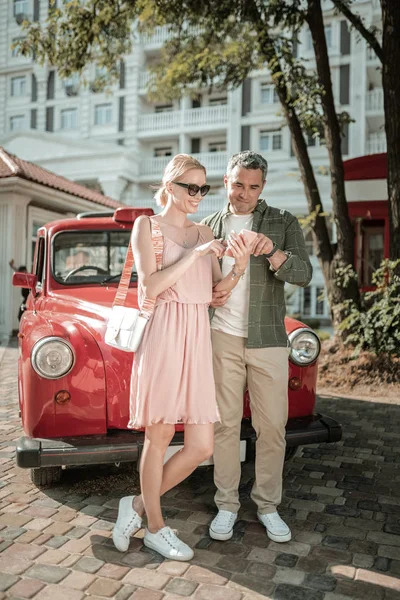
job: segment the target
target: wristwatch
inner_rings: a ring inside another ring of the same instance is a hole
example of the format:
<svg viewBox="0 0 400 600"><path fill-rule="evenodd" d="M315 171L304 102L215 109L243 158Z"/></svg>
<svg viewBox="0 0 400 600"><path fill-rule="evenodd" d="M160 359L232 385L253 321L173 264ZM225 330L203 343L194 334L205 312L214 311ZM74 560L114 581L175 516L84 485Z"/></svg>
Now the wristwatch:
<svg viewBox="0 0 400 600"><path fill-rule="evenodd" d="M276 252L279 249L276 243L274 242L273 241L273 246L272 250L268 254L264 254L265 257L268 258L272 257Z"/></svg>

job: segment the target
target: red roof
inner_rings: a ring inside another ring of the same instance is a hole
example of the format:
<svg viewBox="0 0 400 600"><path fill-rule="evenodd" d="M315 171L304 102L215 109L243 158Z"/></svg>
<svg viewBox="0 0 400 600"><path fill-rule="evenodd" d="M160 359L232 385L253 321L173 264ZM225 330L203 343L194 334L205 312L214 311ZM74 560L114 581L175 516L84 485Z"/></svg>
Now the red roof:
<svg viewBox="0 0 400 600"><path fill-rule="evenodd" d="M382 179L387 179L387 157L385 152L380 154L375 154L362 156L344 161L345 181L359 180Z"/></svg>
<svg viewBox="0 0 400 600"><path fill-rule="evenodd" d="M28 161L23 160L8 152L0 146L0 179L11 177L19 177L78 197L113 209L124 205L124 204L100 193L56 174Z"/></svg>

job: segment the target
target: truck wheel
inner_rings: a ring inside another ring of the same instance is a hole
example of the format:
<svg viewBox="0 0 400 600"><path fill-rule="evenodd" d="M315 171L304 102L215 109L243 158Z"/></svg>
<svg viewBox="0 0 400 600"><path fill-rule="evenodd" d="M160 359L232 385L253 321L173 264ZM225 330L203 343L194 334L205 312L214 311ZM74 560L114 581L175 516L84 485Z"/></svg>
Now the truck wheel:
<svg viewBox="0 0 400 600"><path fill-rule="evenodd" d="M287 447L285 453L285 461L288 461L292 459L295 455L297 450L297 446L292 446L294 447Z"/></svg>
<svg viewBox="0 0 400 600"><path fill-rule="evenodd" d="M50 486L53 484L60 482L61 476L61 467L45 467L41 468L32 468L30 471L31 475L31 479L34 484L39 487Z"/></svg>

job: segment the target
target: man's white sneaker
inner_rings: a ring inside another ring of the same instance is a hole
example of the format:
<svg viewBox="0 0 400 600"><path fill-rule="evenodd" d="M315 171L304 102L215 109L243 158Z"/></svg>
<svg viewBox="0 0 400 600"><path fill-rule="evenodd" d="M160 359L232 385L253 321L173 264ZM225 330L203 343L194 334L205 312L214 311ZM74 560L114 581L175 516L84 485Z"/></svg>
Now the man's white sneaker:
<svg viewBox="0 0 400 600"><path fill-rule="evenodd" d="M112 537L115 546L119 551L124 552L128 550L131 535L141 529L142 525L142 519L136 511L134 510L132 505L134 496L128 496L120 499L119 503L119 507L117 520L113 530Z"/></svg>
<svg viewBox="0 0 400 600"><path fill-rule="evenodd" d="M261 515L262 514L257 513L257 516L260 522L265 526L267 533L268 537L273 541L278 542L287 542L291 540L291 532L288 526L281 518L277 512L270 513Z"/></svg>
<svg viewBox="0 0 400 600"><path fill-rule="evenodd" d="M231 539L233 535L233 527L235 522L237 518L237 514L229 511L223 510L219 510L217 516L213 520L210 525L209 530L209 534L212 539L221 541L225 541Z"/></svg>
<svg viewBox="0 0 400 600"><path fill-rule="evenodd" d="M190 547L177 537L170 527L165 526L155 533L151 533L148 529L145 530L144 541L145 546L156 551L163 556L170 559L178 561L187 561L192 559L194 555L193 551Z"/></svg>

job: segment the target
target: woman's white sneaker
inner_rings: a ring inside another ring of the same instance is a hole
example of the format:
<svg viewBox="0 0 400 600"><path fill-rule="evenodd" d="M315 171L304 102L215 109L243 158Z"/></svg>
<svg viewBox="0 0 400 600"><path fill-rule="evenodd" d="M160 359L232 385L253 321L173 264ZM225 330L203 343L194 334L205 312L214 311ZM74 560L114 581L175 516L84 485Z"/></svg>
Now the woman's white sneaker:
<svg viewBox="0 0 400 600"><path fill-rule="evenodd" d="M142 519L139 515L133 508L133 502L134 496L120 498L119 507L117 520L113 530L112 537L115 546L119 551L124 552L128 551L131 535L137 532L142 526Z"/></svg>
<svg viewBox="0 0 400 600"><path fill-rule="evenodd" d="M265 526L267 533L268 537L273 541L278 542L287 542L291 540L291 532L288 526L282 519L277 512L270 513L261 515L257 512L257 516L260 522Z"/></svg>
<svg viewBox="0 0 400 600"><path fill-rule="evenodd" d="M237 514L229 511L223 510L219 510L217 516L213 520L210 525L209 530L209 534L212 539L221 541L225 541L231 539L233 535L233 527L237 518Z"/></svg>
<svg viewBox="0 0 400 600"><path fill-rule="evenodd" d="M187 561L192 559L194 555L193 551L190 547L177 537L170 527L165 526L155 533L151 533L148 529L145 530L144 541L144 545L149 548L156 551L163 556L170 559L178 561Z"/></svg>

